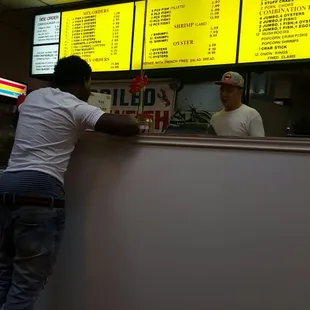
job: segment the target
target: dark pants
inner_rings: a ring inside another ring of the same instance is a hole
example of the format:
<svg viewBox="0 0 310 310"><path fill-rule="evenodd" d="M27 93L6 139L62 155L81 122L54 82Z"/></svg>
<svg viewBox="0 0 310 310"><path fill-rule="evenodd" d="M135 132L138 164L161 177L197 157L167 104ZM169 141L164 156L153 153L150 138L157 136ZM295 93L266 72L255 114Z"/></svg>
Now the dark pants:
<svg viewBox="0 0 310 310"><path fill-rule="evenodd" d="M62 237L65 223L65 210L61 209L35 206L13 206L8 207L0 204L0 223L1 227L0 234L0 310L32 310L40 292L43 288L52 270Z"/></svg>

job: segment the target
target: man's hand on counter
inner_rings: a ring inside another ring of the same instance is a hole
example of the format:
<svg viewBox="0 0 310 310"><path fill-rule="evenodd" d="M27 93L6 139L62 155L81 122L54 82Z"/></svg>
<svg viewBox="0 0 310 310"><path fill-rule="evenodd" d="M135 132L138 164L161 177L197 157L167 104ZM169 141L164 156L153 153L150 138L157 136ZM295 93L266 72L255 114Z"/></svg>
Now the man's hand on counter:
<svg viewBox="0 0 310 310"><path fill-rule="evenodd" d="M135 117L131 115L119 115L115 114L105 113L100 117L95 126L95 130L100 132L112 135L123 136L134 136L139 134L140 128L139 123Z"/></svg>

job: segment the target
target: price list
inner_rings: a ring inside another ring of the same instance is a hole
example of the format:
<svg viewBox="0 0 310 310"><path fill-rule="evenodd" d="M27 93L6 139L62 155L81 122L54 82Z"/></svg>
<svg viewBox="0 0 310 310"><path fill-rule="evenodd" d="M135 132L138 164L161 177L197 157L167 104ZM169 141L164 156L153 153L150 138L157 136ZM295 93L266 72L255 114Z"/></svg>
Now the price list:
<svg viewBox="0 0 310 310"><path fill-rule="evenodd" d="M59 37L60 19L61 13L53 13L49 14L39 15L35 17L34 34L34 38L33 43L34 45L45 44L58 43L59 41Z"/></svg>
<svg viewBox="0 0 310 310"><path fill-rule="evenodd" d="M58 44L51 44L53 45L39 46L34 46L33 48L32 61L32 74L39 75L47 74L51 74L54 72L54 68L58 60L58 51L59 47Z"/></svg>
<svg viewBox="0 0 310 310"><path fill-rule="evenodd" d="M242 12L242 18L240 40L240 46L238 58L239 63L265 62L293 60L310 58L309 44L310 46L310 2L306 0L274 0L270 1L260 0L252 0L250 1L243 1Z"/></svg>
<svg viewBox="0 0 310 310"><path fill-rule="evenodd" d="M238 23L240 4L240 0L214 0L210 1L198 0L194 1L190 0L149 0L148 5L147 14L146 35L144 65L145 69L152 68L168 68L210 65L234 63L236 59L236 54L238 30ZM140 37L135 34L134 41L134 46L133 69L139 69L141 65L141 57L134 56L139 54L139 49L136 42L142 43ZM139 9L136 13L137 24L143 24L144 15L143 10Z"/></svg>
<svg viewBox="0 0 310 310"><path fill-rule="evenodd" d="M60 44L60 58L72 55L77 55L86 60L91 65L93 72L106 71L110 71L129 70L130 66L130 62L132 38L134 3L121 4L94 8L90 9L71 11L62 13Z"/></svg>

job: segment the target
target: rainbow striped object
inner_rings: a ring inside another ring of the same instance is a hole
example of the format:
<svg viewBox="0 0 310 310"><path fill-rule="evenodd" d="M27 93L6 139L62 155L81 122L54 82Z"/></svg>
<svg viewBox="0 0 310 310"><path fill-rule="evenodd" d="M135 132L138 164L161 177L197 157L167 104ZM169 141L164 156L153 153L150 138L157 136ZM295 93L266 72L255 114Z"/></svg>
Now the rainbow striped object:
<svg viewBox="0 0 310 310"><path fill-rule="evenodd" d="M18 98L21 94L25 94L26 96L27 86L28 85L18 83L13 81L8 80L1 78L0 79L0 95L1 95L14 98Z"/></svg>

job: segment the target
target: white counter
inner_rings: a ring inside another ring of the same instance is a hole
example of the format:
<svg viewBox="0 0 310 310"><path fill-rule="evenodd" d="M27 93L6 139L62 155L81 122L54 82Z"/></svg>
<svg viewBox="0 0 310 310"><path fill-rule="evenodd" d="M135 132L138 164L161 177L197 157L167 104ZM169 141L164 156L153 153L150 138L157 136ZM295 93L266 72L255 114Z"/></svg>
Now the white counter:
<svg viewBox="0 0 310 310"><path fill-rule="evenodd" d="M67 200L67 227L56 270L36 309L41 310L75 310L96 309L119 310L204 310L208 309L217 310L258 310L309 309L310 249L309 245L310 227L309 223L310 213L310 162L308 142L278 143L278 150L272 149L272 144L256 142L236 142L234 146L224 148L223 142L203 139L194 144L186 138L169 138L141 137L138 144L112 140L100 135L89 132L79 144L73 157L66 180Z"/></svg>

